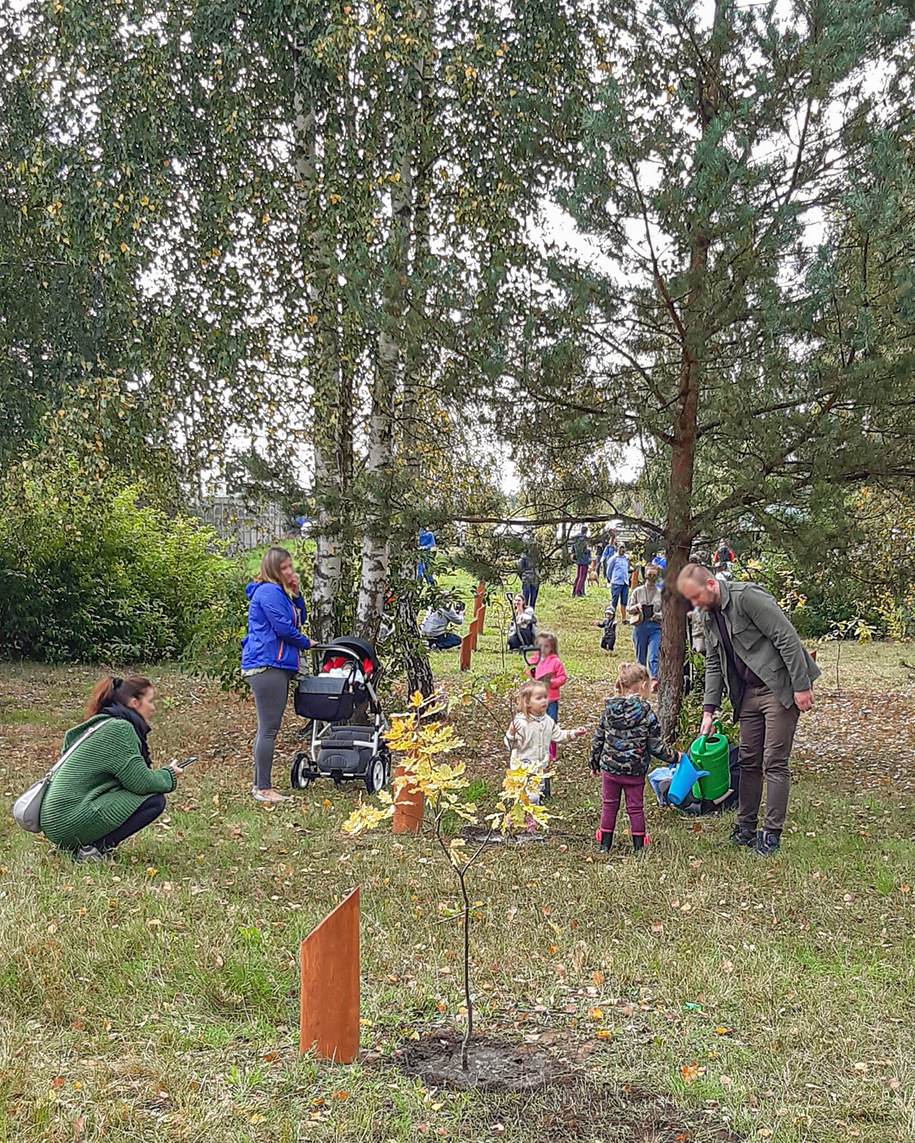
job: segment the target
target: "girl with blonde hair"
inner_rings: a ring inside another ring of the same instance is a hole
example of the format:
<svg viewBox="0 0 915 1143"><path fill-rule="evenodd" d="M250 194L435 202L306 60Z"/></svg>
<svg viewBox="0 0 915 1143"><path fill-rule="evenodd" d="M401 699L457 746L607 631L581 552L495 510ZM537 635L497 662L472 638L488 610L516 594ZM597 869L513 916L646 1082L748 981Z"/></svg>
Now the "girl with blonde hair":
<svg viewBox="0 0 915 1143"><path fill-rule="evenodd" d="M571 730L562 729L546 712L549 700L547 684L536 680L529 680L520 687L517 700L518 710L508 727L504 740L511 752L511 761L514 766L522 765L529 771L528 796L532 804L539 804L544 793L544 773L549 766L551 745L568 742L586 734L586 728L582 727Z"/></svg>
<svg viewBox="0 0 915 1143"><path fill-rule="evenodd" d="M600 851L610 851L621 799L624 794L634 851L641 852L647 841L643 801L645 778L651 758L655 757L672 766L681 757L676 750L662 741L658 719L649 702L651 678L646 667L638 663L622 663L618 670L614 695L607 700L592 741L590 767L593 774L602 776L602 811L597 835Z"/></svg>

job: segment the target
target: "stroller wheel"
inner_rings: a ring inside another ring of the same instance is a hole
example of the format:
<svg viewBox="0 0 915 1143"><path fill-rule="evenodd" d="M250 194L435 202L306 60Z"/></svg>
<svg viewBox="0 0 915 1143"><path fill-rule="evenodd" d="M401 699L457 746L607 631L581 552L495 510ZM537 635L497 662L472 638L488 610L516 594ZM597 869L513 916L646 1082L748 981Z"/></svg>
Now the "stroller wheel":
<svg viewBox="0 0 915 1143"><path fill-rule="evenodd" d="M309 775L301 773L310 760L309 755L305 752L297 752L294 757L291 765L290 784L293 789L306 790L312 783L313 779Z"/></svg>
<svg viewBox="0 0 915 1143"><path fill-rule="evenodd" d="M369 794L376 794L384 787L387 777L387 771L384 760L380 755L376 755L370 762L365 775L365 784Z"/></svg>

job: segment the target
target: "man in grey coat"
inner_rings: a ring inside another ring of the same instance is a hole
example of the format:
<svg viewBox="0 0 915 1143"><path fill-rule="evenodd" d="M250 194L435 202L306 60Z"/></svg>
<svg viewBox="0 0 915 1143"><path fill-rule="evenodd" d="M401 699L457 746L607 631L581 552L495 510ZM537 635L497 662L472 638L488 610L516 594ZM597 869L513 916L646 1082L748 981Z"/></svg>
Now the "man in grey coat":
<svg viewBox="0 0 915 1143"><path fill-rule="evenodd" d="M715 710L720 706L725 686L740 726L739 764L740 774L738 819L731 840L764 857L778 851L786 814L790 784L789 759L799 715L813 708L812 684L821 672L774 598L756 583L719 581L707 567L691 562L681 571L676 587L694 608L702 609L701 623L706 645L706 683L701 735L711 732ZM764 783L767 798L763 829L756 831Z"/></svg>

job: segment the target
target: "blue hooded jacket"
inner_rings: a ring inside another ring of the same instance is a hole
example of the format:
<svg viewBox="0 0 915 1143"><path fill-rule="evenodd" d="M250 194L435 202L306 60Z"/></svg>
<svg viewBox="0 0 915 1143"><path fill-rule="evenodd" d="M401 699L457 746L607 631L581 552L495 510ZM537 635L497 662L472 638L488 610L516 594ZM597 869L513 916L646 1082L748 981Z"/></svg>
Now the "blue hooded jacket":
<svg viewBox="0 0 915 1143"><path fill-rule="evenodd" d="M312 644L298 629L306 617L306 607L300 594L294 601L277 584L252 582L247 585L246 594L249 601L247 634L242 643L241 670L270 667L294 671L299 670L299 651L308 649Z"/></svg>

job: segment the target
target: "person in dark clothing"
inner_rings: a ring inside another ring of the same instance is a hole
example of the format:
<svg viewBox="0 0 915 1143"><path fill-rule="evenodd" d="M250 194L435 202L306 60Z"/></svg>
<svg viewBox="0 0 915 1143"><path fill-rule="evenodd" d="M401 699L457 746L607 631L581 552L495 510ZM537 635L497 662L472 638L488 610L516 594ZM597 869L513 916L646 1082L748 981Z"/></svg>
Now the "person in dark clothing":
<svg viewBox="0 0 915 1143"><path fill-rule="evenodd" d="M540 575L535 556L530 551L524 551L517 564L521 584L523 600L525 607L535 608L540 586Z"/></svg>
<svg viewBox="0 0 915 1143"><path fill-rule="evenodd" d="M576 573L572 593L572 597L584 597L586 593L586 586L588 571L591 561L591 554L586 531L584 526L572 542L572 557L576 567Z"/></svg>
<svg viewBox="0 0 915 1143"><path fill-rule="evenodd" d="M651 758L656 757L670 766L679 761L680 753L662 741L659 722L648 701L651 682L647 669L642 664L624 663L619 667L614 696L607 700L593 738L589 764L593 774L602 776L602 810L598 836L601 851L610 851L621 797L624 793L633 845L636 852L644 848L646 829L643 804L645 778Z"/></svg>
<svg viewBox="0 0 915 1143"><path fill-rule="evenodd" d="M740 797L737 823L732 838L735 844L766 857L779 850L786 815L790 786L789 758L799 715L813 708L813 682L821 672L774 598L757 584L722 581L703 565L690 563L681 571L676 587L692 606L701 610L700 620L706 647L705 705L700 734L709 734L726 686L740 728ZM762 830L756 830L764 785L767 805Z"/></svg>

